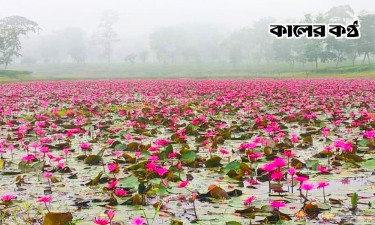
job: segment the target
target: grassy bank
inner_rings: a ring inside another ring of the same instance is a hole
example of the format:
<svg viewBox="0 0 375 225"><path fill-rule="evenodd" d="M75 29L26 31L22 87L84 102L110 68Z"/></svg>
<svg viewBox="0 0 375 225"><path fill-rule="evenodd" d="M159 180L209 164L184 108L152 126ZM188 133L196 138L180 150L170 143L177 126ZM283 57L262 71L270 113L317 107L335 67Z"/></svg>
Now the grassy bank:
<svg viewBox="0 0 375 225"><path fill-rule="evenodd" d="M234 65L227 63L203 64L199 63L191 64L128 64L115 63L110 65L104 64L96 64L89 63L80 65L74 64L50 64L27 66L15 65L8 71L0 71L0 82L13 81L42 80L83 79L96 79L159 78L179 78L183 77L188 78L233 78L237 77L244 78L261 77L284 78L318 78L337 77L349 78L362 77L366 78L371 77L375 77L375 65L342 65L337 68L334 64L321 64L317 71L313 65L295 65L294 67L284 64L242 64Z"/></svg>

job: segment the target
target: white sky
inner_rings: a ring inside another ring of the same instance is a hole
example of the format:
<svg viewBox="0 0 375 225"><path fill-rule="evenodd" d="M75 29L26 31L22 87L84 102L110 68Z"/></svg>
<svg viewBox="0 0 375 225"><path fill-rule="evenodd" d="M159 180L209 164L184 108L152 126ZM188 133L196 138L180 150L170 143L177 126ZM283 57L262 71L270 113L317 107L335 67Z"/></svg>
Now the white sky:
<svg viewBox="0 0 375 225"><path fill-rule="evenodd" d="M81 27L88 32L92 32L98 24L101 13L106 10L115 10L120 16L120 20L115 27L119 33L128 35L132 34L137 35L149 33L155 28L159 27L184 23L208 23L224 25L229 28L235 29L250 25L256 20L263 17L272 16L280 19L295 18L301 18L305 13L318 12L324 12L335 6L349 4L358 13L362 8L375 13L375 0L0 0L0 18L12 15L17 15L24 16L32 20L36 21L45 32L56 30L71 26L77 27Z"/></svg>

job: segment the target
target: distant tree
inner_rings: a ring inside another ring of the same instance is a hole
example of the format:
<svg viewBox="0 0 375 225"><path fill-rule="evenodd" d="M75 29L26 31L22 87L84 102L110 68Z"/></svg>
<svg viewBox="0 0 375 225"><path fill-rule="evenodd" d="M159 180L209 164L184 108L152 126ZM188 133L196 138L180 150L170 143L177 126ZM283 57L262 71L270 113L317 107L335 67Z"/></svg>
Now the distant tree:
<svg viewBox="0 0 375 225"><path fill-rule="evenodd" d="M303 68L304 67L307 61L306 57L304 53L304 47L306 39L302 38L301 39L297 39L293 40L293 48L296 55L295 56L295 61L302 64Z"/></svg>
<svg viewBox="0 0 375 225"><path fill-rule="evenodd" d="M323 56L324 56L323 60L329 61L331 60L336 62L336 67L338 67L338 64L348 58L352 59L353 63L354 63L356 56L357 51L352 48L355 40L343 39L336 39L333 37L329 37L325 39L325 45L326 50ZM332 7L325 15L325 19L327 22L337 24L337 23L345 25L349 23L353 22L354 14L354 10L348 5L342 5L340 6Z"/></svg>
<svg viewBox="0 0 375 225"><path fill-rule="evenodd" d="M21 64L26 65L32 65L37 63L37 59L33 57L23 57L21 60Z"/></svg>
<svg viewBox="0 0 375 225"><path fill-rule="evenodd" d="M107 11L103 13L97 32L93 34L93 38L92 39L94 44L102 45L103 49L103 54L109 65L110 63L113 50L113 43L118 40L117 39L117 34L113 28L114 24L118 21L119 17L118 16L115 12L111 11Z"/></svg>
<svg viewBox="0 0 375 225"><path fill-rule="evenodd" d="M336 69L338 66L338 64L346 59L345 57L347 45L347 41L344 39L336 39L333 37L327 37L325 41L326 46L325 47L326 51L321 55L323 55L322 60L323 62L330 61L332 61L331 60L336 62Z"/></svg>
<svg viewBox="0 0 375 225"><path fill-rule="evenodd" d="M137 55L133 53L128 55L124 58L125 63L126 62L131 62L129 63L134 64L135 60L137 56Z"/></svg>
<svg viewBox="0 0 375 225"><path fill-rule="evenodd" d="M350 23L354 16L354 10L348 5L339 5L341 6L336 6L331 8L326 14L327 18L330 22L336 23L340 23L346 25L346 23Z"/></svg>
<svg viewBox="0 0 375 225"><path fill-rule="evenodd" d="M4 66L5 71L8 66L12 61L14 57L18 57L21 56L20 51L22 47L20 40L21 36L27 36L28 33L32 32L36 32L40 29L37 23L28 19L24 17L18 16L9 16L11 17L6 17L0 20L0 64Z"/></svg>
<svg viewBox="0 0 375 225"><path fill-rule="evenodd" d="M60 32L63 37L64 37L63 42L63 47L66 52L66 54L70 56L76 63L83 63L86 59L87 52L86 43L85 33L82 29L78 28L66 28Z"/></svg>
<svg viewBox="0 0 375 225"><path fill-rule="evenodd" d="M300 54L302 54L304 59L308 62L313 62L311 63L315 64L315 69L319 69L318 68L319 61L326 62L332 60L333 56L330 52L326 51L326 45L323 39L307 39L305 36L300 39L302 43L302 50ZM311 14L306 14L302 20L301 22L304 23L324 23L328 20L326 18L323 14L319 14L315 16Z"/></svg>
<svg viewBox="0 0 375 225"><path fill-rule="evenodd" d="M288 39L285 38L281 39L275 39L272 46L274 54L274 59L278 61L285 62L286 62L293 66L296 60L297 56L297 54L295 48L295 44L296 40Z"/></svg>
<svg viewBox="0 0 375 225"><path fill-rule="evenodd" d="M233 45L229 50L229 57L230 63L234 65L242 61L243 58L241 48L239 45Z"/></svg>
<svg viewBox="0 0 375 225"><path fill-rule="evenodd" d="M181 53L186 45L186 39L187 35L183 30L178 27L168 27L164 28L161 28L157 30L150 35L150 44L151 48L155 53L159 61L166 62L174 62L177 56L181 55Z"/></svg>
<svg viewBox="0 0 375 225"><path fill-rule="evenodd" d="M245 61L259 63L264 62L268 62L275 59L273 48L274 39L268 32L268 25L276 20L273 18L262 18L254 23L252 27L247 27L233 33L226 38L222 43L222 45L227 51L230 63L234 64Z"/></svg>
<svg viewBox="0 0 375 225"><path fill-rule="evenodd" d="M230 63L235 64L236 64L243 61L250 61L251 57L254 53L254 48L253 35L253 28L247 27L233 33L227 38L223 40L222 44L223 48L227 49L227 51L229 58Z"/></svg>
<svg viewBox="0 0 375 225"><path fill-rule="evenodd" d="M322 41L317 39L306 39L304 43L303 50L304 57L305 57L308 62L311 62L315 64L315 68L318 69L318 63L320 58L323 57L324 47L323 49L324 46ZM326 58L325 62L327 60Z"/></svg>
<svg viewBox="0 0 375 225"><path fill-rule="evenodd" d="M244 51L247 45L251 41L250 39L246 40L244 40L248 30L250 29L245 28L241 30L233 33L227 38L222 42L222 46L227 50L230 63L234 65L244 60L245 56L245 52Z"/></svg>
<svg viewBox="0 0 375 225"><path fill-rule="evenodd" d="M274 39L268 32L268 25L276 21L275 18L269 17L266 18L263 18L255 22L253 26L253 32L252 34L253 38L253 42L255 53L254 55L255 59L263 60L267 62L270 62L273 58L274 60L274 51L272 51L272 44L274 40Z"/></svg>
<svg viewBox="0 0 375 225"><path fill-rule="evenodd" d="M145 51L142 51L139 53L138 54L139 57L142 62L145 63L147 59L148 55L148 51L144 50Z"/></svg>
<svg viewBox="0 0 375 225"><path fill-rule="evenodd" d="M370 63L370 53L374 54L375 52L375 14L364 14L366 15L359 16L360 22L360 26L361 37L358 41L358 52L359 54L363 54L363 63L364 63L367 57L368 63Z"/></svg>
<svg viewBox="0 0 375 225"><path fill-rule="evenodd" d="M150 35L150 48L160 62L171 63L181 61L186 62L215 61L221 57L220 52L222 50L220 46L224 37L222 28L215 25L205 24L195 25L197 24L186 24L182 25L171 26L157 29Z"/></svg>
<svg viewBox="0 0 375 225"><path fill-rule="evenodd" d="M61 59L62 54L63 56L63 49L61 49L63 36L60 35L60 31L55 33L44 36L41 37L39 41L39 53L44 63L58 63Z"/></svg>
<svg viewBox="0 0 375 225"><path fill-rule="evenodd" d="M359 39L354 39L350 40L345 40L345 46L344 51L347 58L351 60L353 67L355 64L355 62L357 58L358 54Z"/></svg>

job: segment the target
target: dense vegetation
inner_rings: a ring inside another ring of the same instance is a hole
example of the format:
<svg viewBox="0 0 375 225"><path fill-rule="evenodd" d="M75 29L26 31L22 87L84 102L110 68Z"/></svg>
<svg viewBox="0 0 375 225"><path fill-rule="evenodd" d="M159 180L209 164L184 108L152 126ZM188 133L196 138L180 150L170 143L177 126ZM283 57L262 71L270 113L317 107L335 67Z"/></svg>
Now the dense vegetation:
<svg viewBox="0 0 375 225"><path fill-rule="evenodd" d="M31 224L64 225L69 221L82 225L97 224L102 225L201 224L236 225L254 223L283 223L288 222L313 224L332 223L356 224L371 223L374 213L375 125L374 80L316 79L283 80L267 79L243 80L183 80L60 81L11 83L0 85L0 100L2 104L0 111L0 160L1 188L0 219L3 224Z"/></svg>
<svg viewBox="0 0 375 225"><path fill-rule="evenodd" d="M146 64L145 68L150 67L156 68L165 66L171 68L184 64L188 69L179 72L189 74L190 65L209 68L207 72L201 69L200 73L224 73L232 68L244 71L242 75L259 73L258 68L280 67L277 71L267 70L276 73L318 70L320 68L361 65L366 63L370 64L372 56L375 52L375 15L364 11L355 13L349 5L344 5L331 8L327 12L316 14L306 14L303 18L286 21L281 21L274 18L263 18L248 27L234 31L221 26L198 24L190 24L178 25L157 29L148 35L130 39L118 35L119 30L116 30L116 22L122 18L114 12L105 12L99 22L97 30L92 34L86 34L81 28L73 27L58 30L51 34L35 35L29 40L25 41L25 49L21 52L20 45L20 40L25 34L39 30L37 24L22 17L13 17L0 20L0 63L6 66L18 56L23 55L17 63L22 65L14 67L27 70L33 67L49 67L60 64L65 65L73 63L90 65L97 64L103 68L107 64L113 63L127 68L127 75L131 75L134 64L138 64L138 68ZM353 40L329 38L318 40L313 40L303 37L299 39L276 39L268 33L269 23L303 23L348 24L352 22L359 17L361 38ZM229 65L227 70L217 71L209 65L214 65L218 68L222 65ZM110 71L112 67L106 66Z"/></svg>

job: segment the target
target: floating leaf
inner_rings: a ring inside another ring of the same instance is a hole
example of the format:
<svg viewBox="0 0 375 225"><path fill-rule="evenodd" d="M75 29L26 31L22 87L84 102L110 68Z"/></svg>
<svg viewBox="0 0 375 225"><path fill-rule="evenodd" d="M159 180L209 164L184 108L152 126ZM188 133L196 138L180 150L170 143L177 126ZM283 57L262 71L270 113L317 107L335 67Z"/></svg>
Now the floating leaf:
<svg viewBox="0 0 375 225"><path fill-rule="evenodd" d="M189 124L186 128L186 133L189 135L195 135L193 134L197 133L198 128L199 127L191 124Z"/></svg>
<svg viewBox="0 0 375 225"><path fill-rule="evenodd" d="M235 210L235 213L237 213L241 215L243 217L254 219L255 217L255 212L257 211L255 207L252 206L242 210Z"/></svg>
<svg viewBox="0 0 375 225"><path fill-rule="evenodd" d="M103 171L100 171L102 172L98 172L100 173L92 180L85 185L97 185L99 180L103 174Z"/></svg>
<svg viewBox="0 0 375 225"><path fill-rule="evenodd" d="M295 158L292 158L291 162L291 166L297 169L301 169L304 165L305 164L301 161Z"/></svg>
<svg viewBox="0 0 375 225"><path fill-rule="evenodd" d="M53 176L50 178L52 183L56 183L61 182L54 176Z"/></svg>
<svg viewBox="0 0 375 225"><path fill-rule="evenodd" d="M22 173L22 171L18 169L19 170L4 170L0 171L0 174L3 175L17 175Z"/></svg>
<svg viewBox="0 0 375 225"><path fill-rule="evenodd" d="M351 198L351 201L352 209L357 209L358 201L358 195L355 191L355 194L354 192Z"/></svg>
<svg viewBox="0 0 375 225"><path fill-rule="evenodd" d="M142 196L140 194L136 194L121 204L122 205L142 205L143 201Z"/></svg>
<svg viewBox="0 0 375 225"><path fill-rule="evenodd" d="M102 159L105 149L100 150L97 154L97 156L101 157Z"/></svg>
<svg viewBox="0 0 375 225"><path fill-rule="evenodd" d="M235 221L230 221L226 222L226 225L242 225L242 223Z"/></svg>
<svg viewBox="0 0 375 225"><path fill-rule="evenodd" d="M233 189L235 190L229 191L227 192L230 197L237 197L242 195L242 191L238 189Z"/></svg>
<svg viewBox="0 0 375 225"><path fill-rule="evenodd" d="M345 153L345 158L350 159L355 161L353 162L362 162L367 161L363 159L363 158L356 154L352 154L348 153L346 155Z"/></svg>
<svg viewBox="0 0 375 225"><path fill-rule="evenodd" d="M118 144L116 145L115 145L114 149L118 151L124 151L126 147L124 144Z"/></svg>
<svg viewBox="0 0 375 225"><path fill-rule="evenodd" d="M135 163L136 162L136 158L131 156L132 155L126 154L128 153L123 153L122 156L125 160L126 162L131 163Z"/></svg>
<svg viewBox="0 0 375 225"><path fill-rule="evenodd" d="M316 204L308 203L304 205L304 210L306 213L311 214L317 213L318 207Z"/></svg>
<svg viewBox="0 0 375 225"><path fill-rule="evenodd" d="M179 220L171 219L170 224L171 225L183 225L184 223L183 222Z"/></svg>
<svg viewBox="0 0 375 225"><path fill-rule="evenodd" d="M361 166L366 169L373 170L375 169L375 159L370 159L372 160L368 160L364 162L360 163Z"/></svg>
<svg viewBox="0 0 375 225"><path fill-rule="evenodd" d="M268 156L272 154L272 148L271 148L268 146L267 146L263 149L264 155Z"/></svg>
<svg viewBox="0 0 375 225"><path fill-rule="evenodd" d="M229 196L227 192L221 188L217 186L215 186L211 188L210 189L209 193L212 198L219 199L229 199Z"/></svg>
<svg viewBox="0 0 375 225"><path fill-rule="evenodd" d="M134 152L135 151L144 149L144 145L141 144L136 142L131 142L133 143L129 143L126 147L126 151L130 151Z"/></svg>
<svg viewBox="0 0 375 225"><path fill-rule="evenodd" d="M85 164L92 165L100 165L102 161L102 157L101 157L97 155L90 155L86 157L84 161Z"/></svg>
<svg viewBox="0 0 375 225"><path fill-rule="evenodd" d="M233 171L239 172L240 168L240 162L239 162L235 160L236 161L233 161L227 164L223 171L225 175L226 174L231 170L235 170Z"/></svg>
<svg viewBox="0 0 375 225"><path fill-rule="evenodd" d="M189 164L195 161L196 157L196 153L193 151L186 151L186 152L182 154L181 160L186 163Z"/></svg>
<svg viewBox="0 0 375 225"><path fill-rule="evenodd" d="M319 160L310 159L306 161L306 165L308 168L316 170L317 165L319 164Z"/></svg>
<svg viewBox="0 0 375 225"><path fill-rule="evenodd" d="M312 145L313 143L313 139L311 135L310 135L303 137L302 142L302 143L308 145Z"/></svg>
<svg viewBox="0 0 375 225"><path fill-rule="evenodd" d="M343 201L338 199L329 198L330 203L333 204L339 204L339 205L343 204Z"/></svg>
<svg viewBox="0 0 375 225"><path fill-rule="evenodd" d="M126 178L122 181L122 184L123 186L128 188L137 189L139 185L139 182L137 177L133 176L130 176Z"/></svg>
<svg viewBox="0 0 375 225"><path fill-rule="evenodd" d="M329 157L333 156L333 152L331 151L324 150L320 152L319 151L319 156L322 157Z"/></svg>
<svg viewBox="0 0 375 225"><path fill-rule="evenodd" d="M220 160L221 162L222 158L218 156L214 156L212 157L205 162L205 166L208 168L216 167L221 166Z"/></svg>
<svg viewBox="0 0 375 225"><path fill-rule="evenodd" d="M63 213L49 212L45 215L43 225L65 225L69 223L70 222L72 222L73 218L72 214L69 212Z"/></svg>
<svg viewBox="0 0 375 225"><path fill-rule="evenodd" d="M28 163L23 161L21 161L18 165L18 169L22 172L20 173L37 172L42 172L43 169L45 164L45 161L40 161L36 162L33 164Z"/></svg>
<svg viewBox="0 0 375 225"><path fill-rule="evenodd" d="M331 208L330 204L326 203L317 203L317 205L320 211L321 210L330 210Z"/></svg>
<svg viewBox="0 0 375 225"><path fill-rule="evenodd" d="M367 147L369 143L367 139L363 139L359 141L358 142L357 144L362 147Z"/></svg>

